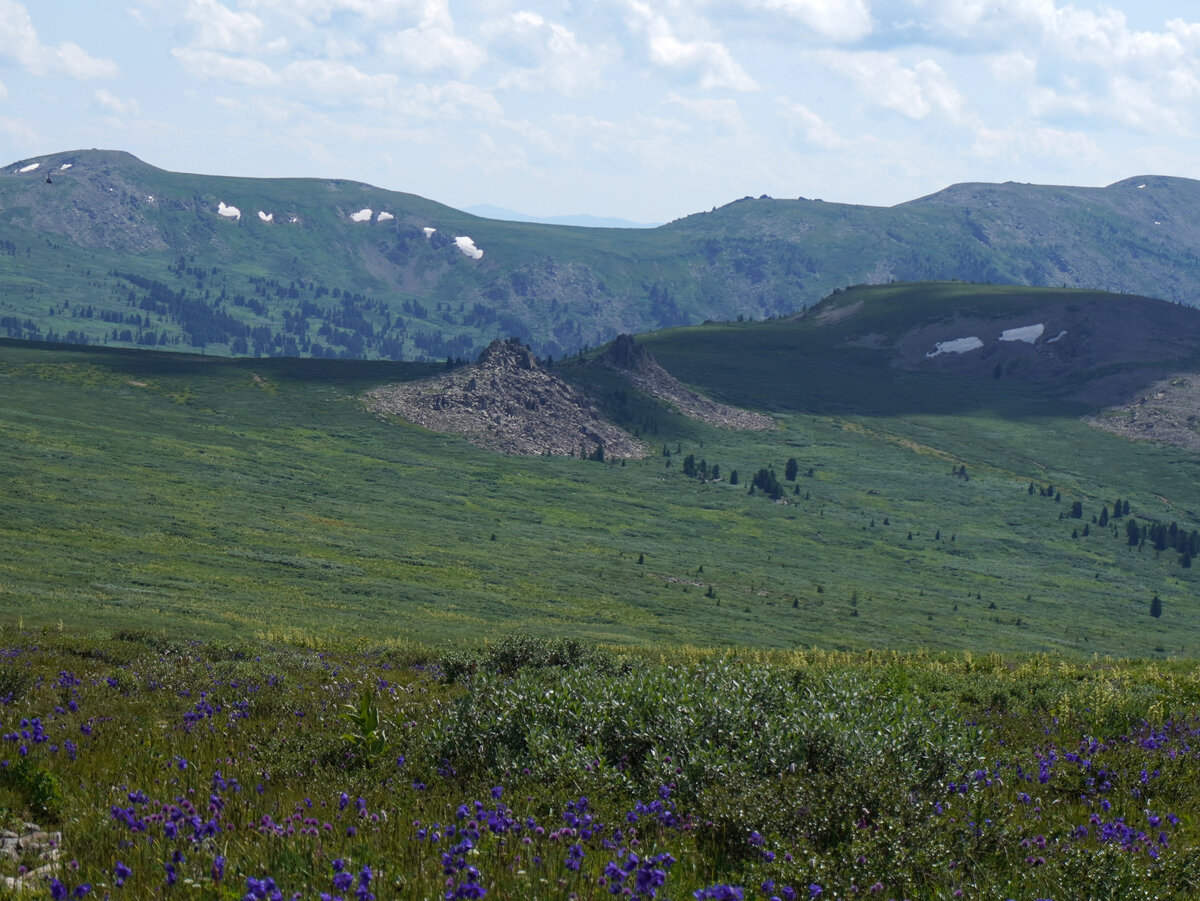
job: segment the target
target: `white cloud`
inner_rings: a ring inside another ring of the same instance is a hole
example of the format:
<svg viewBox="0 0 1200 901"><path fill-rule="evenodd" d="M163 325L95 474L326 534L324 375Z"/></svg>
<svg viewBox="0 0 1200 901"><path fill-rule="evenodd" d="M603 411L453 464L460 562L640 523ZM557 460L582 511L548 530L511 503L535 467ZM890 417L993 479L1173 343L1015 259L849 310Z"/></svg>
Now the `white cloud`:
<svg viewBox="0 0 1200 901"><path fill-rule="evenodd" d="M625 21L628 28L644 40L647 57L653 65L692 77L705 89L755 90L758 86L754 79L747 73L723 44L707 38L683 39L678 36L672 23L642 0L627 0L628 14Z"/></svg>
<svg viewBox="0 0 1200 901"><path fill-rule="evenodd" d="M679 107L685 110L696 119L705 123L729 131L740 132L745 128L746 123L737 102L731 99L720 99L708 98L688 99L673 93L666 98L668 103Z"/></svg>
<svg viewBox="0 0 1200 901"><path fill-rule="evenodd" d="M1018 84L1031 82L1037 75L1037 59L1020 50L993 55L988 60L988 65L993 78L999 82Z"/></svg>
<svg viewBox="0 0 1200 901"><path fill-rule="evenodd" d="M195 28L195 38L193 46L225 53L251 52L258 47L263 28L263 22L258 16L248 12L234 12L217 0L191 0L184 16Z"/></svg>
<svg viewBox="0 0 1200 901"><path fill-rule="evenodd" d="M233 56L213 51L188 48L174 48L171 53L191 73L202 78L229 82L244 85L261 87L278 83L279 78L269 65L258 60L239 56Z"/></svg>
<svg viewBox="0 0 1200 901"><path fill-rule="evenodd" d="M400 61L404 68L411 72L428 73L443 71L454 73L461 77L467 77L486 61L486 54L472 42L456 35L452 29L438 26L419 26L394 33L384 38L381 44L383 50Z"/></svg>
<svg viewBox="0 0 1200 901"><path fill-rule="evenodd" d="M781 96L777 102L787 118L797 124L801 130L807 143L824 150L836 150L846 148L850 143L840 135L835 128L806 106Z"/></svg>
<svg viewBox="0 0 1200 901"><path fill-rule="evenodd" d="M247 6L277 13L309 25L326 25L338 13L348 13L361 17L369 22L376 23L394 20L400 15L410 13L414 8L425 5L425 0L247 0Z"/></svg>
<svg viewBox="0 0 1200 901"><path fill-rule="evenodd" d="M118 116L132 115L136 117L140 115L140 108L136 99L124 101L107 90L100 89L94 92L93 99L102 108Z"/></svg>
<svg viewBox="0 0 1200 901"><path fill-rule="evenodd" d="M617 56L616 51L606 46L592 47L580 41L575 32L561 24L550 21L535 12L521 11L487 25L483 30L488 39L488 47L500 60L512 67L500 80L501 88L537 91L550 90L566 95L601 86L605 69Z"/></svg>
<svg viewBox="0 0 1200 901"><path fill-rule="evenodd" d="M452 82L439 85L418 84L394 98L392 110L402 114L418 118L436 119L465 117L489 119L503 118L503 108L491 94L470 84L461 82Z"/></svg>
<svg viewBox="0 0 1200 901"><path fill-rule="evenodd" d="M998 159L1013 168L1027 168L1033 163L1051 163L1053 169L1066 162L1075 168L1095 169L1103 165L1105 156L1102 150L1085 132L1049 127L1038 127L1029 123L1019 123L1004 129L979 128L971 150L976 157Z"/></svg>
<svg viewBox="0 0 1200 901"><path fill-rule="evenodd" d="M862 0L746 0L751 10L758 8L780 13L797 20L819 38L835 42L851 42L861 40L873 31L873 22L868 4Z"/></svg>
<svg viewBox="0 0 1200 901"><path fill-rule="evenodd" d="M897 112L912 120L923 120L935 115L943 116L953 121L962 121L965 115L966 99L939 64L931 59L924 59L911 66L905 66L896 55L873 52L830 51L819 51L818 57L832 69L849 78L871 102Z"/></svg>
<svg viewBox="0 0 1200 901"><path fill-rule="evenodd" d="M303 92L307 97L325 101L331 101L376 103L385 101L399 83L399 78L390 74L369 74L348 63L324 60L304 60L288 64L281 72L280 77L290 90Z"/></svg>
<svg viewBox="0 0 1200 901"><path fill-rule="evenodd" d="M26 7L15 0L0 0L0 60L12 60L34 75L63 74L81 80L115 77L120 72L117 64L110 60L94 57L77 44L67 41L53 47L45 45L40 41Z"/></svg>

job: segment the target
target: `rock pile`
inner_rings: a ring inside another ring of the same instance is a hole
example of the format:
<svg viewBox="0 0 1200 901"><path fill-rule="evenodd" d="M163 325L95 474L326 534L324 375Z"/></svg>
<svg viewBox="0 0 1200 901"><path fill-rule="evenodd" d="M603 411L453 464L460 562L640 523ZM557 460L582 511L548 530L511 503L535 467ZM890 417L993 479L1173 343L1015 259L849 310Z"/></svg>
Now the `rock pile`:
<svg viewBox="0 0 1200 901"><path fill-rule="evenodd" d="M454 369L431 379L387 385L365 394L367 407L378 414L398 416L432 430L462 434L479 446L514 455L568 455L609 458L638 458L647 454L645 445L602 417L587 397L541 366L531 351L516 339L496 340L482 352L476 363Z"/></svg>

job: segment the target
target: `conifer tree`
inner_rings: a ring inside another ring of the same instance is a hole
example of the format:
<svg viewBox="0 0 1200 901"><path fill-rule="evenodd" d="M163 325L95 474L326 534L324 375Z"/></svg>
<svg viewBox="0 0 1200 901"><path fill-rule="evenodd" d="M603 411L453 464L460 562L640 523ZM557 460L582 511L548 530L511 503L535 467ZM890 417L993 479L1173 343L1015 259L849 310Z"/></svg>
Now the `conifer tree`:
<svg viewBox="0 0 1200 901"><path fill-rule="evenodd" d="M1127 540L1128 546L1136 546L1140 543L1141 531L1134 519L1129 519L1126 524Z"/></svg>

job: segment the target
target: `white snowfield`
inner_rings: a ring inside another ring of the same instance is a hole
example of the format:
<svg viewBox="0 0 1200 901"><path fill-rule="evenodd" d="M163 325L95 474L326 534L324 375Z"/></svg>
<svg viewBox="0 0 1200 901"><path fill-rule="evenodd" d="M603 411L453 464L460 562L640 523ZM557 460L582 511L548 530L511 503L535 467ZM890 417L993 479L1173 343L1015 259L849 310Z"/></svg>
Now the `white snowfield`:
<svg viewBox="0 0 1200 901"><path fill-rule="evenodd" d="M963 353L978 349L984 346L982 340L975 336L937 343L932 351L926 353L926 358L932 358L944 353Z"/></svg>
<svg viewBox="0 0 1200 901"><path fill-rule="evenodd" d="M241 210L233 206L228 206L223 202L219 202L217 213L221 216L229 219L240 220L241 216Z"/></svg>
<svg viewBox="0 0 1200 901"><path fill-rule="evenodd" d="M1040 323L1034 325L1004 330L999 339L1000 341L1011 342L1019 341L1031 344L1034 344L1039 337L1041 337L1045 329L1044 324Z"/></svg>
<svg viewBox="0 0 1200 901"><path fill-rule="evenodd" d="M358 223L370 221L375 212L369 208L365 208L355 213L352 213L349 218L354 222Z"/></svg>
<svg viewBox="0 0 1200 901"><path fill-rule="evenodd" d="M431 227L424 227L423 230L426 238L429 239L438 229Z"/></svg>
<svg viewBox="0 0 1200 901"><path fill-rule="evenodd" d="M267 213L261 210L259 210L257 214L260 220L265 223L269 223L273 222L274 217L274 213Z"/></svg>
<svg viewBox="0 0 1200 901"><path fill-rule="evenodd" d="M454 240L459 250L465 255L472 259L479 260L483 255L483 250L477 247L469 236L457 236Z"/></svg>
<svg viewBox="0 0 1200 901"><path fill-rule="evenodd" d="M933 349L925 354L928 359L944 353L964 353L984 347L984 343L977 335L936 343ZM1045 332L1045 323L1037 323L1032 325L1007 329L1002 332L998 340L1004 342L1022 342L1034 345ZM1044 343L1048 344L1059 341L1068 333L1064 329Z"/></svg>
<svg viewBox="0 0 1200 901"><path fill-rule="evenodd" d="M147 202L150 203L154 203L155 199L153 195L147 195Z"/></svg>
<svg viewBox="0 0 1200 901"><path fill-rule="evenodd" d="M60 171L64 171L72 168L73 163L65 163L60 166Z"/></svg>
<svg viewBox="0 0 1200 901"><path fill-rule="evenodd" d="M376 218L378 222L385 222L394 219L394 215L389 212L381 211Z"/></svg>
<svg viewBox="0 0 1200 901"><path fill-rule="evenodd" d="M40 167L40 163L34 163L30 164L23 167L18 170L21 173L25 173L33 171Z"/></svg>

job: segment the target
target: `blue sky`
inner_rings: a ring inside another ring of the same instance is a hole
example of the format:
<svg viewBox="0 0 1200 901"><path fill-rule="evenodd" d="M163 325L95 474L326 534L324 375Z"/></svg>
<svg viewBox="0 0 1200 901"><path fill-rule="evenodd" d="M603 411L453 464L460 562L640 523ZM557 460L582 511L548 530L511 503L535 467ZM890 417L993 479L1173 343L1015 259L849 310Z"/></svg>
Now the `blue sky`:
<svg viewBox="0 0 1200 901"><path fill-rule="evenodd" d="M163 169L228 175L339 177L415 193L461 208L487 203L541 216L582 213L660 223L753 194L891 206L965 180L1100 185L1143 174L1200 175L1200 7L1180 2L1065 3L1053 0L306 0L0 0L0 165L62 150L96 147L126 150Z"/></svg>

